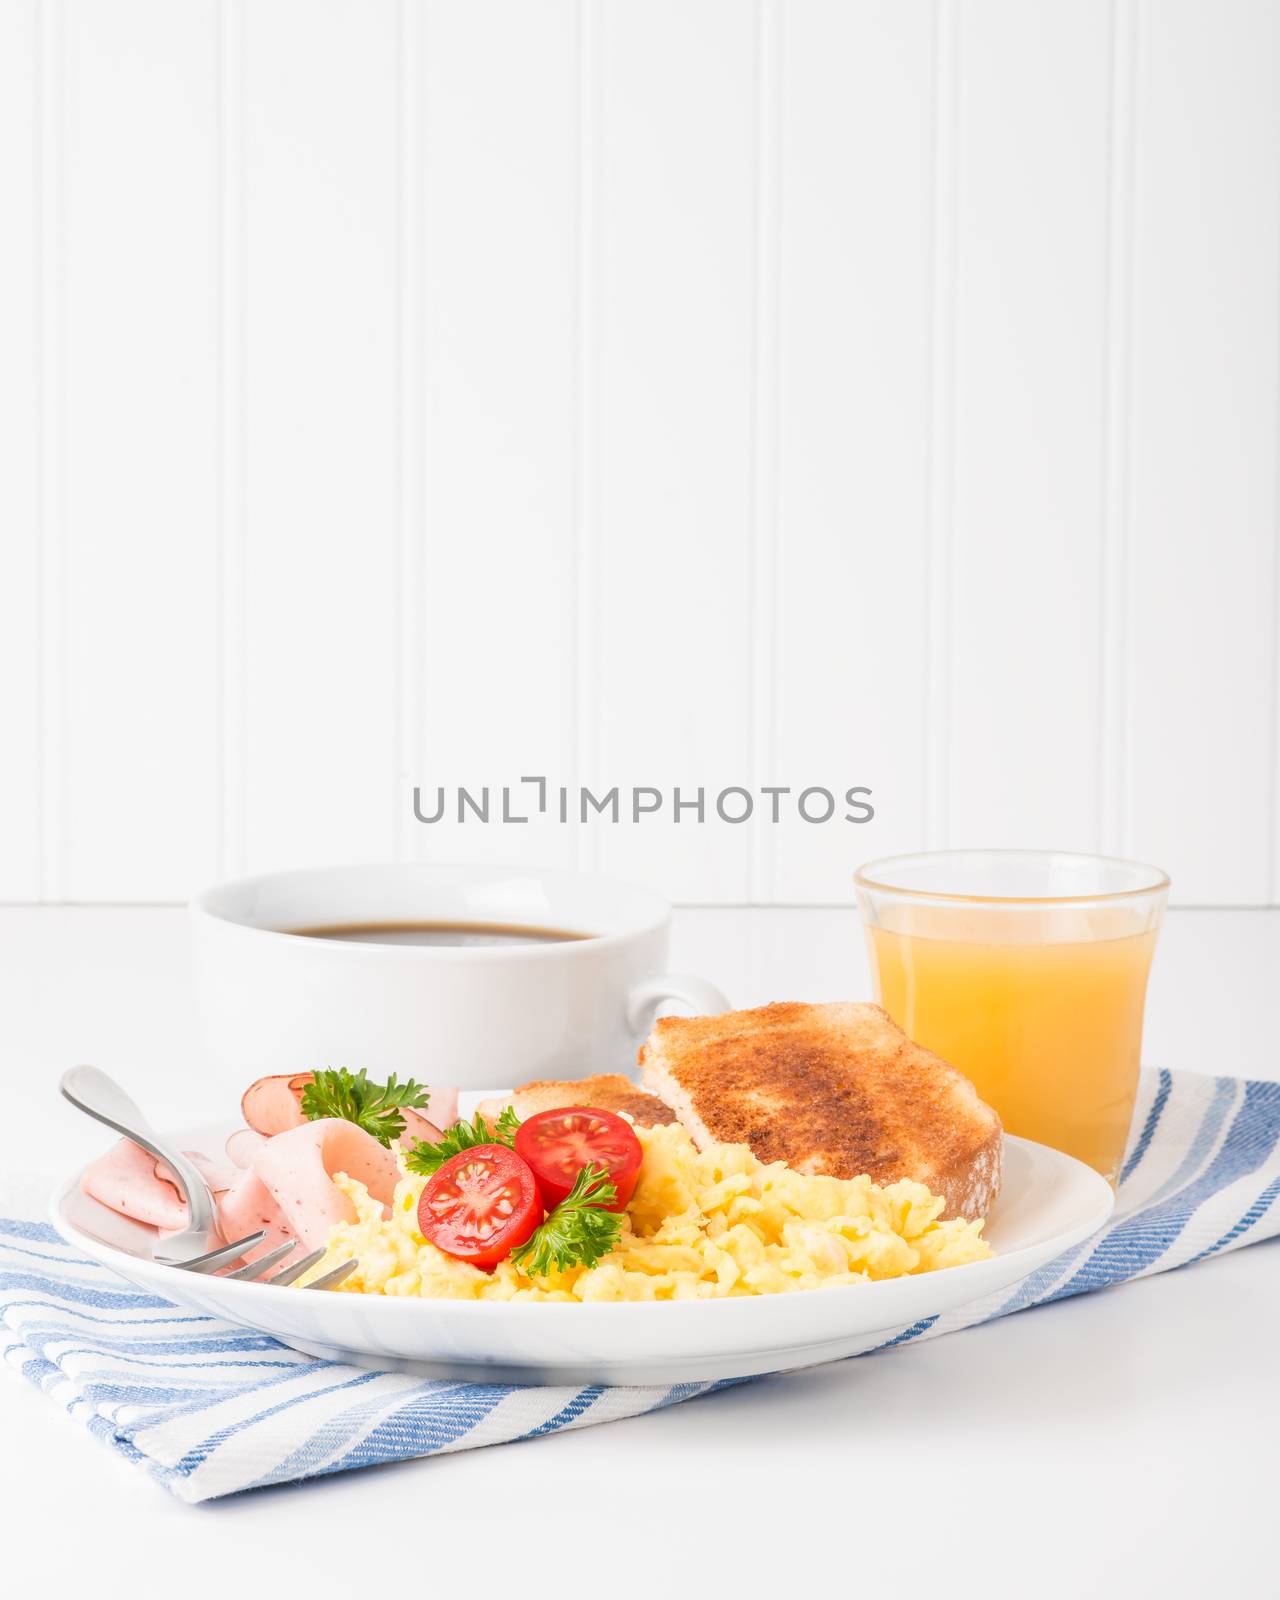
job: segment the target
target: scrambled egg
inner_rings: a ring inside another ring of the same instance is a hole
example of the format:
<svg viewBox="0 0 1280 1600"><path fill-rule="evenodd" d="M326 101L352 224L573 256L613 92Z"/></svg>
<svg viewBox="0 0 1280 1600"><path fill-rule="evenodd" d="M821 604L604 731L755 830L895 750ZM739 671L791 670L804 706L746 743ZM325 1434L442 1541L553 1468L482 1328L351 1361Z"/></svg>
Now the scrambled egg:
<svg viewBox="0 0 1280 1600"><path fill-rule="evenodd" d="M938 1220L945 1203L920 1184L906 1179L881 1188L865 1177L848 1180L802 1174L781 1162L761 1163L746 1145L715 1144L699 1153L686 1129L676 1124L636 1130L645 1152L617 1248L590 1270L578 1267L532 1279L507 1259L489 1273L445 1254L421 1237L416 1216L425 1177L407 1175L398 1184L389 1219L360 1183L339 1174L334 1180L352 1200L358 1220L334 1227L324 1259L299 1280L300 1286L354 1255L360 1266L335 1291L462 1299L600 1302L693 1299L776 1293L900 1276L982 1260L992 1255L979 1221Z"/></svg>

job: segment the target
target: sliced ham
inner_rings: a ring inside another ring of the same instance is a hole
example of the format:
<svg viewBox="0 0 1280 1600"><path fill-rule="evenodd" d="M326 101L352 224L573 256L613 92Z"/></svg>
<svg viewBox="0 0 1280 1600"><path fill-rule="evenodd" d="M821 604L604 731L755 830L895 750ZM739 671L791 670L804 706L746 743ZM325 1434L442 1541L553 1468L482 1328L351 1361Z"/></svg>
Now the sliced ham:
<svg viewBox="0 0 1280 1600"><path fill-rule="evenodd" d="M400 1175L395 1154L354 1124L340 1119L304 1120L268 1137L253 1127L239 1130L227 1139L228 1162L212 1161L199 1152L186 1152L214 1193L220 1231L228 1242L265 1228L265 1238L245 1255L251 1261L292 1237L309 1250L323 1246L336 1222L355 1221L354 1207L332 1180L340 1171L362 1182L377 1201L389 1206ZM111 1209L168 1234L188 1226L188 1209L172 1169L124 1138L85 1170L80 1184L85 1192ZM402 1144L408 1147L420 1140L438 1142L441 1131L419 1112L408 1110ZM276 1090L275 1112L283 1110ZM254 1114L265 1104L259 1096Z"/></svg>
<svg viewBox="0 0 1280 1600"><path fill-rule="evenodd" d="M188 1208L175 1184L158 1175L156 1158L128 1139L122 1139L86 1169L81 1178L81 1189L105 1206L130 1218L166 1231L179 1230L187 1225Z"/></svg>
<svg viewBox="0 0 1280 1600"><path fill-rule="evenodd" d="M456 1091L452 1091L452 1108L439 1127L420 1112L410 1108L404 1108L402 1113L405 1120L405 1130L397 1142L402 1149L409 1150L418 1142L439 1143L443 1136L442 1128L450 1125L456 1118Z"/></svg>
<svg viewBox="0 0 1280 1600"><path fill-rule="evenodd" d="M319 1119L274 1136L254 1157L253 1169L277 1203L287 1227L308 1251L326 1245L330 1230L338 1223L356 1221L351 1201L331 1180L340 1171L364 1184L373 1198L389 1207L400 1174L394 1154L353 1123L340 1119Z"/></svg>
<svg viewBox="0 0 1280 1600"><path fill-rule="evenodd" d="M253 1129L246 1127L235 1131L226 1140L225 1151L228 1158L235 1167L241 1169L250 1167L254 1156L266 1143L265 1136Z"/></svg>
<svg viewBox="0 0 1280 1600"><path fill-rule="evenodd" d="M301 1109L302 1092L314 1079L314 1073L268 1076L256 1080L242 1096L241 1110L248 1127L266 1138L304 1125L306 1121ZM440 1139L440 1129L450 1125L457 1116L457 1088L450 1086L434 1086L427 1089L429 1118L422 1112L411 1109L403 1110L406 1126L399 1143L408 1145L424 1139L436 1142ZM229 1143L228 1152L238 1164L244 1164L231 1151Z"/></svg>
<svg viewBox="0 0 1280 1600"><path fill-rule="evenodd" d="M411 1139L431 1137L431 1142L438 1142L439 1130L449 1127L457 1118L458 1092L456 1086L430 1086L428 1090L428 1105L421 1111L405 1109L406 1131L400 1142L404 1143ZM414 1134L415 1122L421 1122L433 1131L434 1137L423 1133Z"/></svg>
<svg viewBox="0 0 1280 1600"><path fill-rule="evenodd" d="M275 1198L254 1170L247 1168L239 1172L233 1183L218 1199L219 1225L224 1238L231 1242L262 1229L266 1230L264 1240L244 1253L244 1259L250 1262L294 1237Z"/></svg>
<svg viewBox="0 0 1280 1600"><path fill-rule="evenodd" d="M267 1138L305 1124L306 1120L301 1110L302 1091L313 1081L313 1073L266 1076L257 1080L244 1092L241 1104L242 1114L249 1128Z"/></svg>

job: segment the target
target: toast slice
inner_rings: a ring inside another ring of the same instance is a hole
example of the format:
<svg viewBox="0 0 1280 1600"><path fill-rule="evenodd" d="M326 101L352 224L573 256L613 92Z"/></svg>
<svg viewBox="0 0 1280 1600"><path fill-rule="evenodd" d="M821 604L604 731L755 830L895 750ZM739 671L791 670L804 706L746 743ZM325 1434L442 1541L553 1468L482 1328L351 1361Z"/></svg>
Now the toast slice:
<svg viewBox="0 0 1280 1600"><path fill-rule="evenodd" d="M573 1106L585 1106L628 1115L638 1126L645 1127L676 1122L677 1116L660 1098L646 1093L621 1074L602 1074L574 1081L535 1081L480 1103L477 1110L491 1121L507 1106L513 1106L522 1119L544 1110Z"/></svg>
<svg viewBox="0 0 1280 1600"><path fill-rule="evenodd" d="M747 1143L761 1161L784 1160L800 1171L846 1178L867 1174L880 1185L905 1177L921 1182L946 1201L944 1216L983 1217L1000 1191L1003 1131L998 1117L960 1072L909 1039L881 1007L867 1003L780 1004L701 1018L659 1018L640 1052L642 1081L674 1111L700 1147L714 1141Z"/></svg>

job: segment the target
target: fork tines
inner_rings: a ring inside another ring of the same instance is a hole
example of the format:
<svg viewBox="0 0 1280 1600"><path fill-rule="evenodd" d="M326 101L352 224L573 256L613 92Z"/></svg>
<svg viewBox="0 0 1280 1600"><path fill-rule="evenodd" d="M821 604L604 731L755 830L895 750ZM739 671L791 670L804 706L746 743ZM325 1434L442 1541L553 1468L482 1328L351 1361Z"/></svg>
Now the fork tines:
<svg viewBox="0 0 1280 1600"><path fill-rule="evenodd" d="M326 1252L323 1248L312 1251L268 1278L261 1276L296 1248L297 1240L289 1240L267 1252L256 1260L222 1275L224 1280L259 1281L275 1286L289 1286L321 1260ZM210 1273L233 1260L262 1240L265 1231L254 1234L189 1261L166 1263L190 1271ZM336 1286L346 1279L358 1266L358 1260L353 1258L331 1269L313 1282L302 1287L310 1289L328 1289Z"/></svg>
<svg viewBox="0 0 1280 1600"><path fill-rule="evenodd" d="M279 1262L296 1248L297 1240L289 1240L244 1266L225 1274L225 1278L249 1281L260 1279L265 1272Z"/></svg>
<svg viewBox="0 0 1280 1600"><path fill-rule="evenodd" d="M359 1265L358 1259L353 1258L339 1265L304 1287L308 1289L329 1289L344 1281Z"/></svg>
<svg viewBox="0 0 1280 1600"><path fill-rule="evenodd" d="M274 1286L289 1286L319 1262L326 1252L324 1248L318 1248L290 1264L269 1278L259 1280ZM353 1259L338 1265L304 1288L325 1288L332 1287L344 1280L358 1266L358 1261ZM250 1269L226 1275L230 1277L253 1276L252 1268L268 1266L288 1251L283 1247L277 1252L272 1252L251 1264Z"/></svg>
<svg viewBox="0 0 1280 1600"><path fill-rule="evenodd" d="M155 1257L160 1263L196 1273L211 1273L235 1260L246 1251L262 1241L265 1236L265 1230L258 1231L232 1243L226 1244L204 1254L187 1260L167 1261L161 1256Z"/></svg>
<svg viewBox="0 0 1280 1600"><path fill-rule="evenodd" d="M267 1281L274 1286L288 1286L323 1258L325 1251L321 1248L310 1252L300 1259L290 1264Z"/></svg>

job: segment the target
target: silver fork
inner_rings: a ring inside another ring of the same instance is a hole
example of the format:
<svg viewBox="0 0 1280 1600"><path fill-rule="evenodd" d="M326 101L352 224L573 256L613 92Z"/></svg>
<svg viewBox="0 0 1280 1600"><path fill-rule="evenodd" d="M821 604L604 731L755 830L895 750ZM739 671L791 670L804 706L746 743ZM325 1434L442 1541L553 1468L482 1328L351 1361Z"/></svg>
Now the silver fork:
<svg viewBox="0 0 1280 1600"><path fill-rule="evenodd" d="M74 1106L142 1147L173 1169L190 1210L188 1228L163 1238L153 1250L153 1260L198 1273L215 1273L266 1237L263 1229L230 1243L221 1243L212 1194L202 1175L182 1152L170 1147L156 1134L138 1106L117 1082L102 1070L83 1064L65 1071L60 1084L61 1094ZM224 1276L245 1281L262 1280L262 1275L296 1248L296 1241L290 1240ZM321 1259L325 1251L317 1249L264 1281L275 1286L288 1286ZM337 1286L357 1268L358 1261L351 1258L304 1287L321 1290Z"/></svg>
<svg viewBox="0 0 1280 1600"><path fill-rule="evenodd" d="M323 1258L326 1249L320 1247L264 1281L275 1286L288 1286ZM225 1274L226 1278L245 1279L258 1278L261 1272L281 1258L294 1246L291 1240L287 1246L282 1246L242 1268ZM340 1264L303 1288L308 1289L323 1289L336 1286L358 1267L358 1259L353 1258Z"/></svg>

